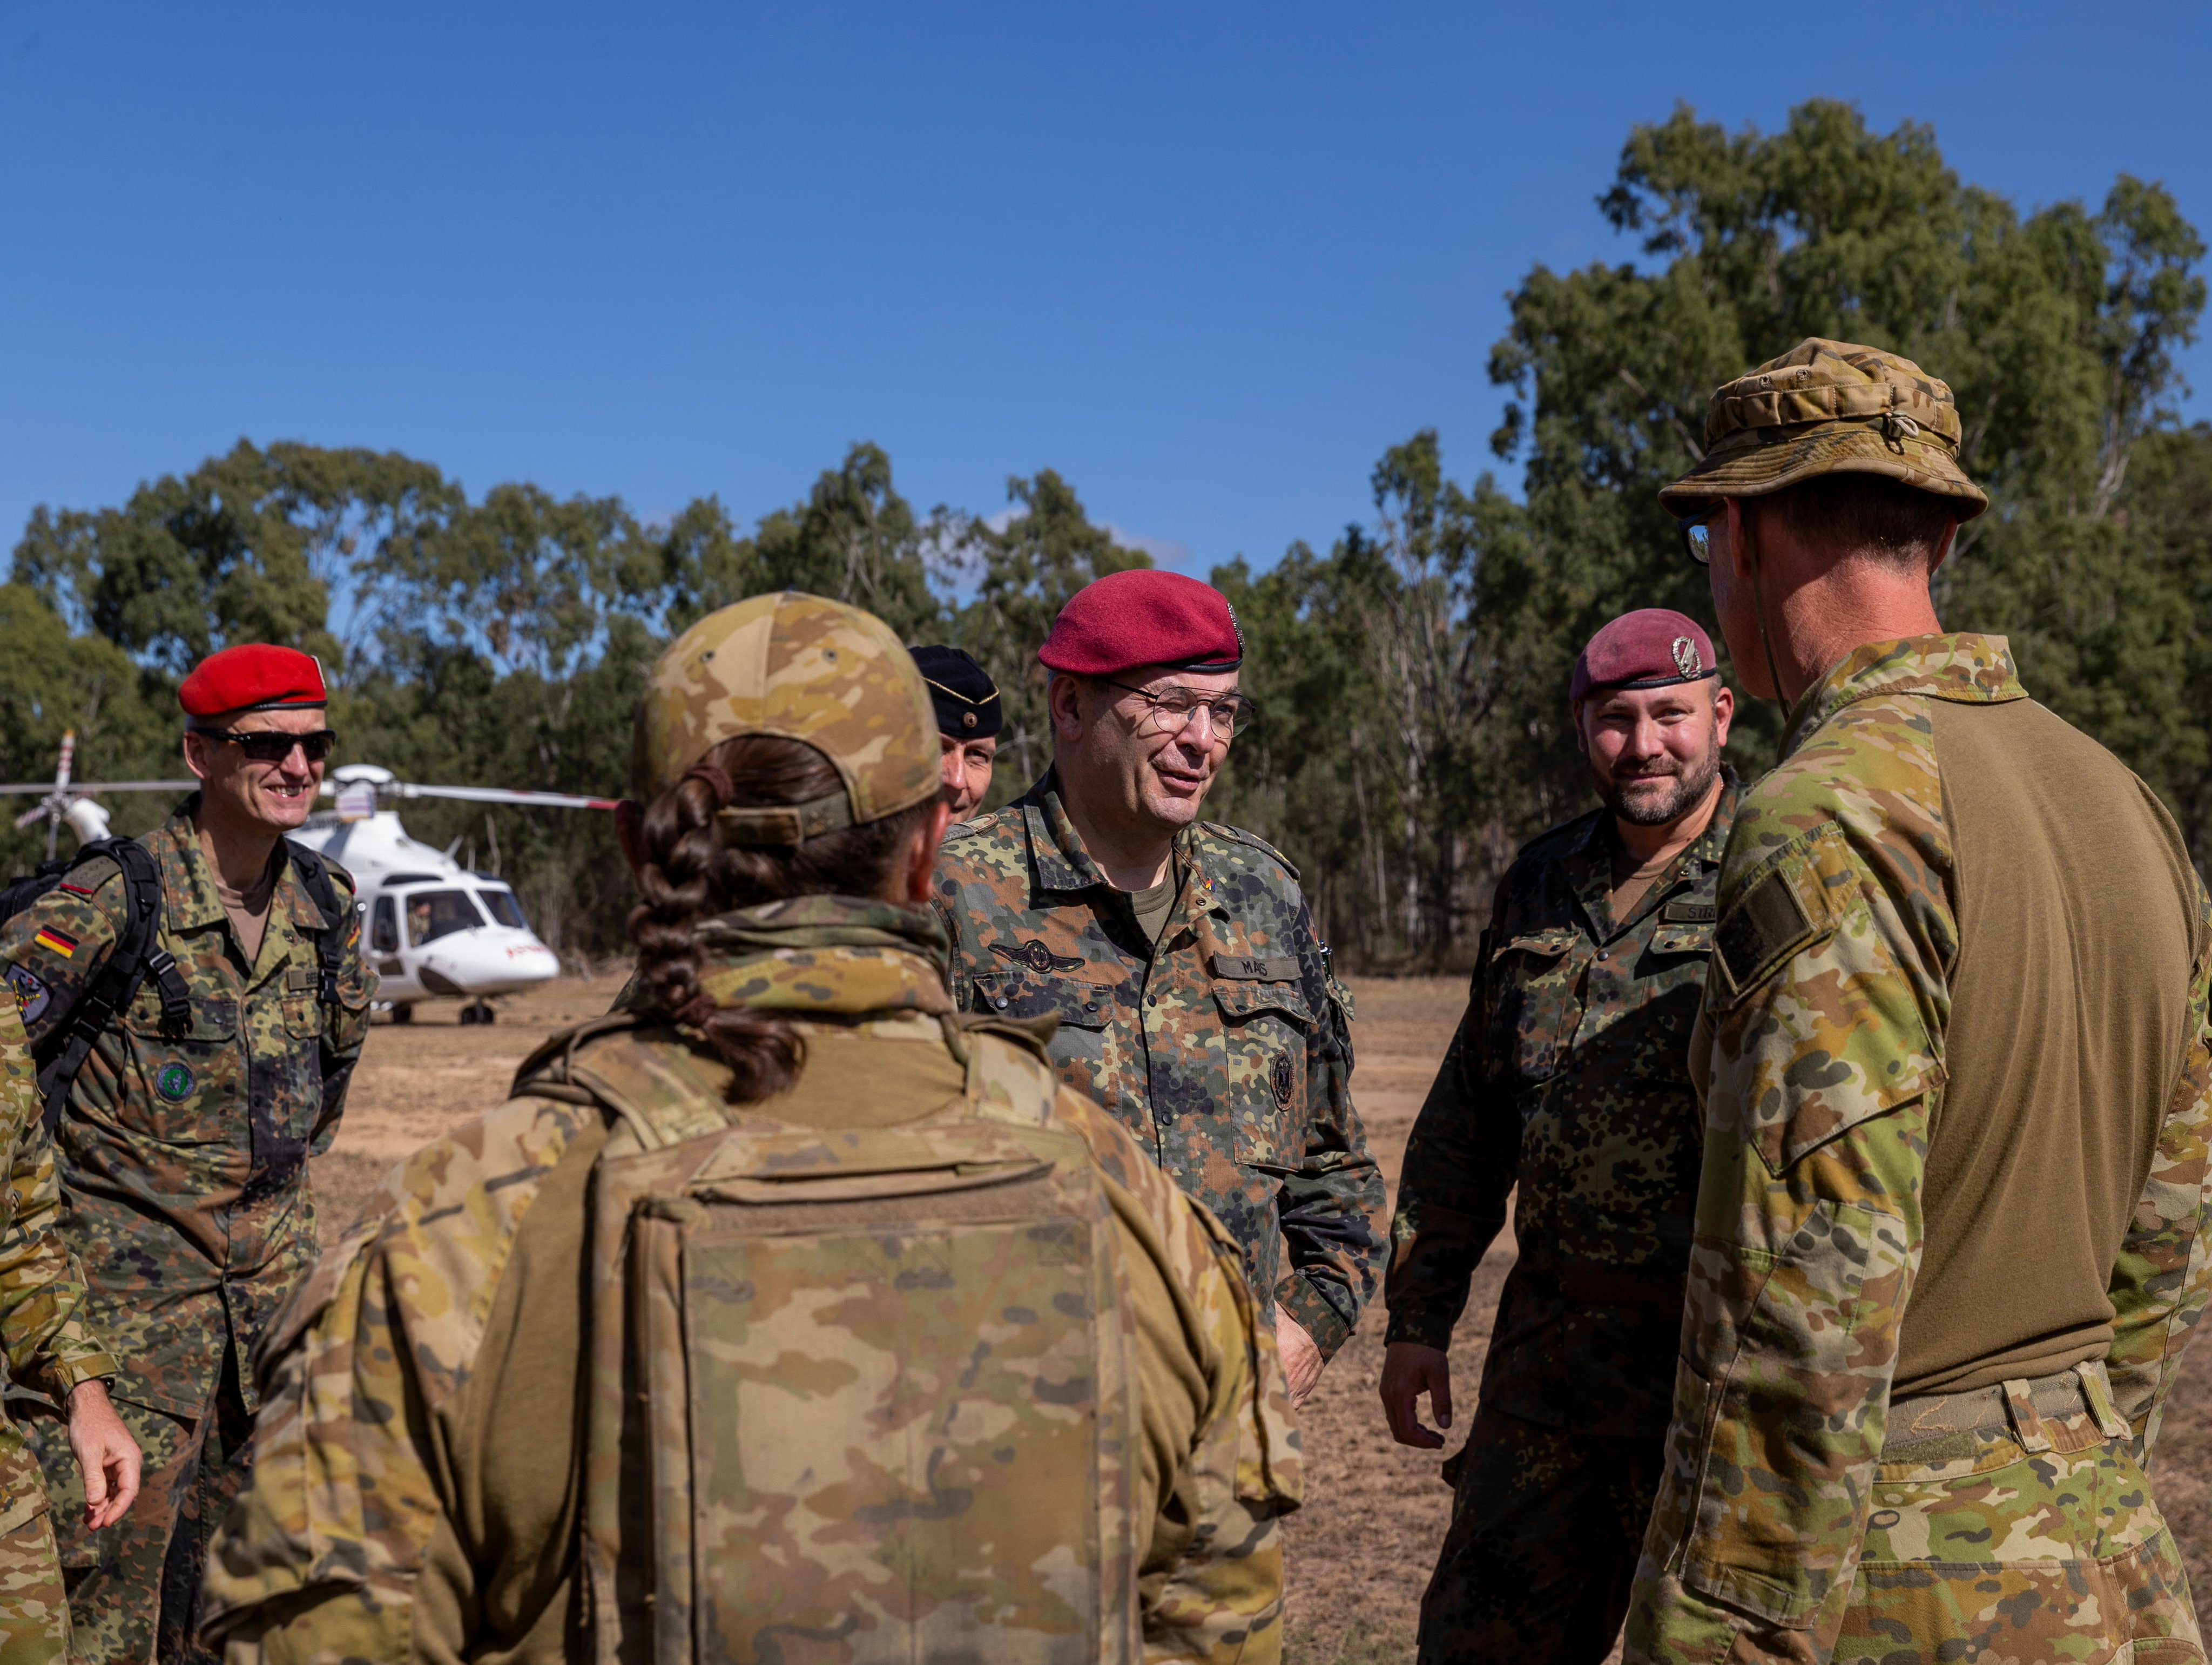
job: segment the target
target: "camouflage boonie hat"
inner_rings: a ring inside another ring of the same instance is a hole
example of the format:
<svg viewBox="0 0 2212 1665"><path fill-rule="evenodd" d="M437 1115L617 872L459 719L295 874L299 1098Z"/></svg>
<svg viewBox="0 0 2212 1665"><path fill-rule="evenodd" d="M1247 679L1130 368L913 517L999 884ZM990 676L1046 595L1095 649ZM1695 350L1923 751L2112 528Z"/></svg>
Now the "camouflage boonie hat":
<svg viewBox="0 0 2212 1665"><path fill-rule="evenodd" d="M732 842L757 845L796 843L823 832L880 820L939 792L939 751L933 709L922 678L896 636L880 620L858 608L799 592L783 592L754 598L711 614L680 635L655 662L636 714L632 754L632 790L644 802L674 786L715 744L760 734L801 741L822 753L844 781L843 792L800 805L727 807L720 817Z"/></svg>
<svg viewBox="0 0 2212 1665"><path fill-rule="evenodd" d="M1954 501L1960 520L1972 519L1987 508L1987 495L1965 474L1956 458L1963 431L1950 388L1910 361L1874 348L1815 337L1719 388L1711 398L1705 425L1705 456L1680 480L1660 489L1662 505L1675 513L1711 498L1764 495L1821 475L1853 472L1878 474Z"/></svg>

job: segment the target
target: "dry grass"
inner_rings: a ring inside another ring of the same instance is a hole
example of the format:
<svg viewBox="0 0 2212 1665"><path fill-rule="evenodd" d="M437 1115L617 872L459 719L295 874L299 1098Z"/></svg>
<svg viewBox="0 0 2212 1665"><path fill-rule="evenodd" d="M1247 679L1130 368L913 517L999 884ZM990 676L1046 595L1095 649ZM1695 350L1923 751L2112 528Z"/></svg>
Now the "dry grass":
<svg viewBox="0 0 2212 1665"><path fill-rule="evenodd" d="M1288 1522L1290 1657L1298 1665L1379 1665L1411 1659L1419 1601L1449 1515L1449 1493L1437 1476L1438 1455L1398 1447L1388 1437L1376 1397L1382 1351L1379 1307L1329 1368L1304 1416L1308 1504ZM458 1026L453 1007L424 1005L412 1026L379 1025L373 1033L337 1147L314 1165L326 1241L346 1224L392 1161L501 1099L516 1066L553 1030L602 1012L621 984L618 976L568 980L502 1003L501 1022L491 1029ZM1462 980L1358 981L1357 1097L1394 1195L1406 1138L1462 1009ZM2199 1590L2212 1591L2212 1340L2191 1349L2189 1370L2168 1410L2157 1472L2158 1492ZM1495 1247L1481 1268L1451 1357L1466 1425L1498 1289L1513 1255L1510 1241Z"/></svg>

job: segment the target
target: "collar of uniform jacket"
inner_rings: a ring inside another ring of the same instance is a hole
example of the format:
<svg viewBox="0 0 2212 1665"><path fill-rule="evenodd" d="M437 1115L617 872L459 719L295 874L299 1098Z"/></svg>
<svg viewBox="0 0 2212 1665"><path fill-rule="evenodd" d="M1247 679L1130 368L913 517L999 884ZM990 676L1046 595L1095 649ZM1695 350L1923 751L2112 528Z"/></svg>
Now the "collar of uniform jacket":
<svg viewBox="0 0 2212 1665"><path fill-rule="evenodd" d="M1613 921L1608 899L1614 888L1613 858L1617 839L1613 815L1602 811L1592 816L1566 854L1576 893L1589 920L1593 939L1601 944L1625 932L1650 912L1674 896L1682 879L1702 866L1717 868L1721 865L1744 784L1730 763L1722 763L1722 792L1706 827L1644 891L1627 917Z"/></svg>
<svg viewBox="0 0 2212 1665"><path fill-rule="evenodd" d="M1785 759L1834 713L1857 700L1901 693L1963 702L1997 703L2027 697L2018 679L2006 637L1973 633L1948 633L1869 643L1849 653L1803 693L1789 715L1782 755Z"/></svg>
<svg viewBox="0 0 2212 1665"><path fill-rule="evenodd" d="M226 922L227 915L215 885L214 876L194 820L200 799L197 792L174 811L161 830L168 836L166 849L160 840L150 844L162 865L162 903L169 929L186 932ZM281 911L302 934L325 929L325 919L287 859L271 900L271 920Z"/></svg>
<svg viewBox="0 0 2212 1665"><path fill-rule="evenodd" d="M933 912L877 900L831 896L813 896L743 909L703 921L693 928L699 957L698 983L717 1005L844 1016L900 1010L939 1014L954 1010L946 981L951 945Z"/></svg>

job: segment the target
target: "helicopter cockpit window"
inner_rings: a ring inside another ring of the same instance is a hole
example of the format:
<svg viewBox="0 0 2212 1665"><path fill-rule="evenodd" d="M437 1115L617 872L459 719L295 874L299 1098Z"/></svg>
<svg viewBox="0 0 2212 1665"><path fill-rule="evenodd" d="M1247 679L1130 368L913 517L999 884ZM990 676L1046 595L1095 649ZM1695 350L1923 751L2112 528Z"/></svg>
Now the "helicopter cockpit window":
<svg viewBox="0 0 2212 1665"><path fill-rule="evenodd" d="M517 929L527 929L526 921L513 892L508 889L487 887L477 890L477 899L495 924Z"/></svg>
<svg viewBox="0 0 2212 1665"><path fill-rule="evenodd" d="M453 933L481 927L485 922L465 890L457 889L413 893L404 899L410 943L416 948Z"/></svg>
<svg viewBox="0 0 2212 1665"><path fill-rule="evenodd" d="M395 953L400 949L395 904L390 896L380 896L375 903L371 930L371 947L373 951L382 953Z"/></svg>

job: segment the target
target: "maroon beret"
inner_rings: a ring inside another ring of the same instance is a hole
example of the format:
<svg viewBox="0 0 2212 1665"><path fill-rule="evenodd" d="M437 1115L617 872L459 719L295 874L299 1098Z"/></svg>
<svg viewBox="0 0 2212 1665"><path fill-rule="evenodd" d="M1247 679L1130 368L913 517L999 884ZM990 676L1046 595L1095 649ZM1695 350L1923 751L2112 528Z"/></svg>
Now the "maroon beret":
<svg viewBox="0 0 2212 1665"><path fill-rule="evenodd" d="M202 660L186 677L179 689L179 702L189 717L204 718L238 711L326 705L327 693L319 660L304 652L273 644L249 643L227 647Z"/></svg>
<svg viewBox="0 0 2212 1665"><path fill-rule="evenodd" d="M1217 673L1237 669L1244 652L1241 631L1225 596L1210 586L1177 573L1147 568L1121 571L1099 578L1077 592L1061 610L1036 657L1051 669L1081 675L1110 676L1139 666L1156 665L1176 670Z"/></svg>
<svg viewBox="0 0 2212 1665"><path fill-rule="evenodd" d="M1590 692L1607 690L1653 688L1718 677L1719 672L1711 641L1705 631L1691 618L1667 609L1644 609L1621 615L1600 629L1589 641L1577 662L1570 693L1571 702L1579 702Z"/></svg>

